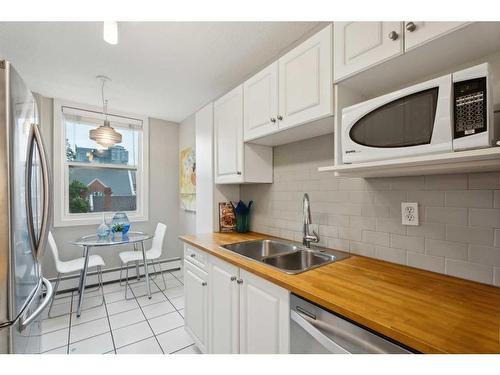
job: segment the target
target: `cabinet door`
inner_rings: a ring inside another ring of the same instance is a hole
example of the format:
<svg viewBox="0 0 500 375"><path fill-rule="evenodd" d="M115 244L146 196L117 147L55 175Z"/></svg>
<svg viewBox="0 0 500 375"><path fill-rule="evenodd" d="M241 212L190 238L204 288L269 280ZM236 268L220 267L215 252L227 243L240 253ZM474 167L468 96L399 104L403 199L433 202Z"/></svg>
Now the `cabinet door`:
<svg viewBox="0 0 500 375"><path fill-rule="evenodd" d="M189 262L184 261L184 283L185 305L184 313L185 321L185 328L191 335L202 352L206 352L207 347L208 327L208 302L207 273L203 272Z"/></svg>
<svg viewBox="0 0 500 375"><path fill-rule="evenodd" d="M277 118L278 110L278 62L275 62L248 80L244 84L244 141L251 140L273 132L278 128Z"/></svg>
<svg viewBox="0 0 500 375"><path fill-rule="evenodd" d="M405 22L405 50L407 51L419 46L429 41L445 34L458 28L462 27L468 23L466 22L435 22L413 21Z"/></svg>
<svg viewBox="0 0 500 375"><path fill-rule="evenodd" d="M239 276L239 268L215 257L210 257L209 266L209 353L220 354L239 353L239 287L236 280Z"/></svg>
<svg viewBox="0 0 500 375"><path fill-rule="evenodd" d="M279 128L282 129L306 123L333 114L332 83L332 26L330 25L319 32L279 59Z"/></svg>
<svg viewBox="0 0 500 375"><path fill-rule="evenodd" d="M392 57L399 55L403 52L403 43L402 22L334 22L334 81L338 81Z"/></svg>
<svg viewBox="0 0 500 375"><path fill-rule="evenodd" d="M289 322L290 318L289 307L289 292L282 288L259 277L240 269L240 278L241 282L240 287L240 353L265 354L269 354L278 353L285 354L289 353Z"/></svg>
<svg viewBox="0 0 500 375"><path fill-rule="evenodd" d="M222 97L214 103L214 123L215 155L215 165L216 183L234 183L243 182L243 117L243 85L240 85Z"/></svg>

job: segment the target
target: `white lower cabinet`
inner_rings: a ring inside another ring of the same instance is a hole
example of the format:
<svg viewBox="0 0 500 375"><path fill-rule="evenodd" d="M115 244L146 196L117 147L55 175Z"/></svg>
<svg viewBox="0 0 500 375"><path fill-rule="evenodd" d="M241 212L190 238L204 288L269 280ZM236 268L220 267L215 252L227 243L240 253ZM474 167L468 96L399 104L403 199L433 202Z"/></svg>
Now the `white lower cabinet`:
<svg viewBox="0 0 500 375"><path fill-rule="evenodd" d="M240 353L247 354L282 354L289 353L289 292L282 288L244 270L240 270L241 289L240 290Z"/></svg>
<svg viewBox="0 0 500 375"><path fill-rule="evenodd" d="M184 289L185 307L184 311L185 327L188 333L190 333L199 348L203 353L207 353L208 323L208 274L189 262L185 260L184 265Z"/></svg>
<svg viewBox="0 0 500 375"><path fill-rule="evenodd" d="M185 300L185 324L187 332L190 333L203 352L216 354L239 353L270 354L284 354L289 353L289 291L220 259L206 254L207 258L207 273L192 264L189 260L185 258L184 274Z"/></svg>
<svg viewBox="0 0 500 375"><path fill-rule="evenodd" d="M209 326L209 349L211 353L224 354L239 353L239 285L237 281L239 277L239 268L212 256L209 261L209 308L208 312Z"/></svg>

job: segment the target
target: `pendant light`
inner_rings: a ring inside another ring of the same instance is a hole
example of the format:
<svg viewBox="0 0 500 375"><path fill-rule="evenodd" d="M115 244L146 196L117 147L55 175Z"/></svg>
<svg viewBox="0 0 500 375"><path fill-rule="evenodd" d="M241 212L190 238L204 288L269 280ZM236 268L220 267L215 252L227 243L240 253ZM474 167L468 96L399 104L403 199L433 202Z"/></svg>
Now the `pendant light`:
<svg viewBox="0 0 500 375"><path fill-rule="evenodd" d="M110 122L108 119L107 106L108 102L104 96L104 87L106 82L111 80L107 77L101 76L96 77L101 81L101 91L103 108L103 112L105 117L104 124L95 129L89 130L89 138L94 141L100 145L105 149L113 146L118 143L122 143L122 135L110 126Z"/></svg>

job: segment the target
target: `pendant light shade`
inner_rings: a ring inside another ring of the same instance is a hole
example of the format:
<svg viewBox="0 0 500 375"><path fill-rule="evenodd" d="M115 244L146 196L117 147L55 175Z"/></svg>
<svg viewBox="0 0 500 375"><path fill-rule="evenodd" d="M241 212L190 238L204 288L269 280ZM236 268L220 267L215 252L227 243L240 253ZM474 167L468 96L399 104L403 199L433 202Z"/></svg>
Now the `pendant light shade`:
<svg viewBox="0 0 500 375"><path fill-rule="evenodd" d="M108 77L102 76L96 77L101 80L102 83L101 90L103 106L103 112L105 116L104 124L95 129L89 130L89 138L97 143L104 148L108 148L122 142L122 135L112 128L108 119L107 106L108 102L104 97L104 86L106 82L110 80Z"/></svg>
<svg viewBox="0 0 500 375"><path fill-rule="evenodd" d="M115 130L115 129L110 126L109 120L105 120L103 125L95 129L89 131L89 136L91 140L93 140L100 145L105 148L111 147L118 143L122 143L122 135Z"/></svg>

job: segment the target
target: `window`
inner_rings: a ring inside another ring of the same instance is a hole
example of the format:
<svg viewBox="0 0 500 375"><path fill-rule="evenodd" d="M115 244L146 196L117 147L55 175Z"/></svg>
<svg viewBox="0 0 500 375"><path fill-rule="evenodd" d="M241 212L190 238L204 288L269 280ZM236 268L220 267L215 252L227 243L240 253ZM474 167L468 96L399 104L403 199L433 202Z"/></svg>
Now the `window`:
<svg viewBox="0 0 500 375"><path fill-rule="evenodd" d="M54 101L54 226L98 224L102 219L102 215L110 216L116 211L126 211L131 221L147 221L148 191L147 185L148 171L147 143L148 137L148 123L146 118L114 113L108 116L112 127L122 135L122 142L109 148L102 147L89 138L89 131L103 124L104 116L99 110L80 105Z"/></svg>

